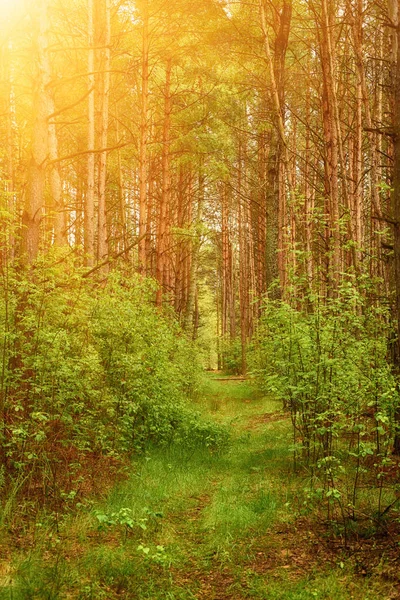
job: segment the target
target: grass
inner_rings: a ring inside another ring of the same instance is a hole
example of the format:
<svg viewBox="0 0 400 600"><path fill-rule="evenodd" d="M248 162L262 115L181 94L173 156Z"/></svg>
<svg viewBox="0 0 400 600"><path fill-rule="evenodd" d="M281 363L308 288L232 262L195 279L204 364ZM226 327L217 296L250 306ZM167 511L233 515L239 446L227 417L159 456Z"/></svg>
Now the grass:
<svg viewBox="0 0 400 600"><path fill-rule="evenodd" d="M233 440L229 449L221 455L203 449L187 452L179 445L163 451L155 449L132 464L132 470L127 480L117 485L106 498L59 522L58 531L43 517L22 545L14 544L12 553L3 549L3 559L0 565L0 600L114 600L118 599L157 600L229 599L307 600L315 598L332 600L390 598L390 585L373 578L360 578L355 574L353 563L332 552L316 534L307 518L301 515L298 498L301 480L292 474L288 445L290 426L277 401L257 395L247 381L218 381L210 376L203 398L198 403L201 411L230 428Z"/></svg>

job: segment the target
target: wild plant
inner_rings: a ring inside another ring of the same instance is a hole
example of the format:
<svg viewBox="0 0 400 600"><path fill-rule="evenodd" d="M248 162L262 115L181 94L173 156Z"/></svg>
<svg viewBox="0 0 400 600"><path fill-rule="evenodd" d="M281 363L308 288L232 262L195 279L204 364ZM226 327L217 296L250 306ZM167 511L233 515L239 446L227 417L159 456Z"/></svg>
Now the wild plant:
<svg viewBox="0 0 400 600"><path fill-rule="evenodd" d="M284 301L266 302L260 327L253 351L253 367L260 386L267 392L275 394L291 414L294 464L307 470L309 477L309 486L314 495L325 500L329 519L340 516L342 521L359 519L366 514L382 515L393 500L394 489L392 447L395 430L394 413L399 401L396 382L387 358L387 351L390 328L388 315L382 307L370 306L352 284L344 283L336 297L323 302L318 296L308 298L308 311L297 310ZM368 489L368 501L364 489Z"/></svg>
<svg viewBox="0 0 400 600"><path fill-rule="evenodd" d="M161 314L154 305L155 282L112 272L107 281L88 280L70 257L49 254L26 274L18 274L9 267L6 284L0 292L0 321L3 337L0 353L2 363L0 433L1 465L5 489L19 494L23 492L26 502L50 507L56 518L89 494L102 488L104 478L113 479L124 462L151 444L192 443L194 439L211 449L227 438L221 427L203 422L188 406L188 396L198 388L201 371L195 350L178 325L168 314Z"/></svg>

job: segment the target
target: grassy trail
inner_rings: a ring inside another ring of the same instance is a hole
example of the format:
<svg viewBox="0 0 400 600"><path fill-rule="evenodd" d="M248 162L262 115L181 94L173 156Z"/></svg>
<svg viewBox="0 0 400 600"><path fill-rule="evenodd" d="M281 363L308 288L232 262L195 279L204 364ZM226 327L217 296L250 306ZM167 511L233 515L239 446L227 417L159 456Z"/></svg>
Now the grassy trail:
<svg viewBox="0 0 400 600"><path fill-rule="evenodd" d="M127 480L116 486L103 503L61 523L57 532L51 531L45 522L36 524L30 548L16 549L11 556L5 552L0 566L1 588L0 598L10 600L32 599L125 600L239 600L247 598L281 600L331 599L338 600L353 598L363 600L392 597L373 580L356 579L350 564L333 552L328 543L315 533L299 503L297 489L305 484L291 473L289 422L272 399L257 397L246 381L218 381L215 377L210 380L199 409L231 428L233 441L229 451L220 455L205 451L187 452L177 447L152 452L135 464L134 471Z"/></svg>

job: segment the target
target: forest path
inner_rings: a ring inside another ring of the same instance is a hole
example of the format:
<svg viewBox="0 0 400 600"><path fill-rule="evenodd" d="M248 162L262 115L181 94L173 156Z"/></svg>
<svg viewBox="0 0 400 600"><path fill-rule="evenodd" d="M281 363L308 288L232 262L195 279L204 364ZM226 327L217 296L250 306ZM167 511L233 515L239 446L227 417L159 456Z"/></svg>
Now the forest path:
<svg viewBox="0 0 400 600"><path fill-rule="evenodd" d="M278 401L258 395L247 381L225 379L216 375L209 375L207 390L196 406L207 417L230 428L233 438L229 450L215 455L206 450L186 451L178 447L151 451L137 466L137 472L126 482L115 489L104 508L106 513L122 511L131 507L136 515L143 511L147 519L146 530L133 532L124 537L122 532L112 531L95 536L91 547L80 560L80 565L86 565L89 580L88 595L78 597L137 600L242 600L251 598L277 600L308 600L314 598L338 600L368 598L364 584L355 583L351 570L347 572L337 555L313 530L311 521L299 516L298 488L305 483L293 474L290 447L290 421L281 411ZM370 598L380 597L373 593Z"/></svg>
<svg viewBox="0 0 400 600"><path fill-rule="evenodd" d="M134 463L128 479L117 484L105 500L60 524L58 533L43 530L43 543L39 540L41 528L36 533L36 546L29 554L23 549L18 567L9 566L15 582L0 591L0 600L185 600L292 600L329 599L333 600L395 598L376 589L374 580L356 578L352 564L335 552L307 516L298 498L307 483L293 474L290 447L290 422L275 400L258 395L247 381L219 379L210 374L206 391L196 407L207 417L230 428L233 439L227 451L215 454L206 449L184 450L182 446L174 445L167 449L154 449ZM8 572L0 575L11 582Z"/></svg>
<svg viewBox="0 0 400 600"><path fill-rule="evenodd" d="M229 427L232 433L232 445L228 454L216 461L205 478L203 494L193 498L195 505L176 515L176 532L182 540L186 540L188 563L184 568L172 569L175 585L187 590L193 595L173 596L180 599L193 598L200 600L238 600L246 598L274 599L323 597L335 599L351 597L337 595L334 588L332 597L327 595L332 585L325 573L316 574L316 581L310 574L320 568L321 558L328 567L331 556L308 526L306 518L293 522L293 509L297 512L296 489L298 481L292 474L292 459L288 441L290 437L290 423L277 400L260 396L245 380L228 379L215 375L210 377L208 389L202 403L203 412Z"/></svg>

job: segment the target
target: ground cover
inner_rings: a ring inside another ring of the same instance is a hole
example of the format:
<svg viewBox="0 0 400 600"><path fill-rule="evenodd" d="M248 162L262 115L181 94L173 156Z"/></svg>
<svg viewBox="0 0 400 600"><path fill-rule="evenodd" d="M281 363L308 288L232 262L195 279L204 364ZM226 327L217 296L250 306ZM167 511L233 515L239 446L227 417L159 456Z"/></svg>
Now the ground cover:
<svg viewBox="0 0 400 600"><path fill-rule="evenodd" d="M53 514L44 515L9 532L3 527L0 570L0 598L6 600L106 599L171 600L239 600L247 598L279 600L332 599L376 600L400 598L396 540L389 540L384 547L375 539L354 542L350 550L341 548L341 538L316 519L311 506L307 506L303 476L293 473L290 446L290 422L275 399L259 396L247 381L223 379L211 375L197 406L198 410L229 428L232 442L226 451L219 452L173 445L166 449L154 449L134 462L127 477L95 502L82 506L77 514L66 515L55 523Z"/></svg>

